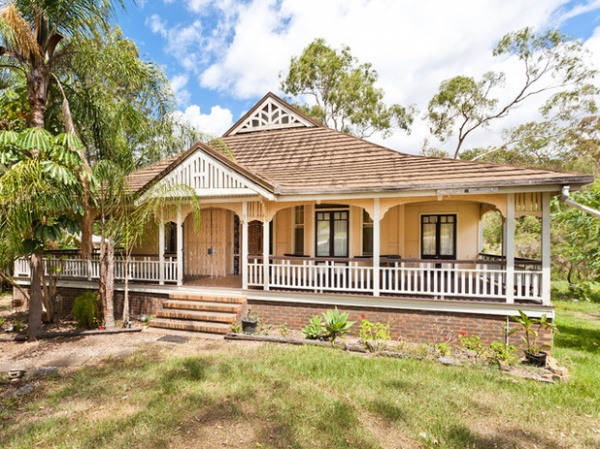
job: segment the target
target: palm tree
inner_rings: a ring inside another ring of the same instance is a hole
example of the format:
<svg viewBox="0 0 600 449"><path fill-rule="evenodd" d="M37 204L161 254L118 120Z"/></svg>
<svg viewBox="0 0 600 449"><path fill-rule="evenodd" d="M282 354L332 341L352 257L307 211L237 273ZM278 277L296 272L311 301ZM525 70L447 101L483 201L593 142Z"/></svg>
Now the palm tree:
<svg viewBox="0 0 600 449"><path fill-rule="evenodd" d="M45 128L45 114L48 103L49 90L52 83L57 83L63 95L62 107L64 126L68 133L75 134L75 127L70 112L68 102L61 87L57 73L62 63L75 51L78 40L102 31L108 29L108 22L114 9L112 3L106 0L14 0L0 11L0 69L7 69L22 73L26 81L29 110L29 125L34 128ZM90 204L90 169L84 149L80 146L79 153L82 168L79 172L79 180L84 188L82 204L85 212L82 218L82 257L87 258L91 251L91 229L94 218L93 210Z"/></svg>

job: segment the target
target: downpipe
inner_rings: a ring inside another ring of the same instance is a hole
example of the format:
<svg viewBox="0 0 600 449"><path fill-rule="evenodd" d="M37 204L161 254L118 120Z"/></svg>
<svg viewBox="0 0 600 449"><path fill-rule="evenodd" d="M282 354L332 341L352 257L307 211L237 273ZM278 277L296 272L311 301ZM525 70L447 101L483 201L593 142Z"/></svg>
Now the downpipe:
<svg viewBox="0 0 600 449"><path fill-rule="evenodd" d="M600 211L587 206L581 204L574 201L569 198L570 187L567 185L562 187L562 193L558 199L562 202L568 205L579 209L585 212L598 218L600 218Z"/></svg>

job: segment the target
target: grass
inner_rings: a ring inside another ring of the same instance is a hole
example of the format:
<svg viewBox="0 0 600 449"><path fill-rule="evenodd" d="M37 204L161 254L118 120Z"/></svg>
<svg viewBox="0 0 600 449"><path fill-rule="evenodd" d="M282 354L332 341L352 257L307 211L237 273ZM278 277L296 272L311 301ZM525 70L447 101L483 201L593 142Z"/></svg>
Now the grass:
<svg viewBox="0 0 600 449"><path fill-rule="evenodd" d="M32 394L0 398L0 440L4 449L40 447L53 448L202 448L207 447L298 448L533 448L600 448L600 356L600 304L558 302L558 326L563 330L555 339L555 355L569 366L572 380L563 383L545 384L511 377L492 367L451 367L428 361L382 358L347 353L326 348L306 347L230 345L227 350L208 355L174 358L156 348L138 353L128 358L106 360L102 365L83 369L68 376L37 380Z"/></svg>

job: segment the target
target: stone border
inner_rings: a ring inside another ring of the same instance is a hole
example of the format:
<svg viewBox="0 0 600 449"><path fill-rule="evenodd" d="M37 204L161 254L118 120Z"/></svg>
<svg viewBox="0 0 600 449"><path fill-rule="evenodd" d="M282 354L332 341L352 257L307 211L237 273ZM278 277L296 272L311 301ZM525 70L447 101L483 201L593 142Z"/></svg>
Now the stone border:
<svg viewBox="0 0 600 449"><path fill-rule="evenodd" d="M122 333L136 332L140 332L145 328L142 327L138 328L134 328L130 329L122 328L99 330L98 329L92 330L78 330L58 332L45 332L40 334L35 338L40 339L45 339L61 337L71 337L95 335L106 335ZM19 334L12 337L0 337L0 342L23 341L27 341L28 339L27 335Z"/></svg>

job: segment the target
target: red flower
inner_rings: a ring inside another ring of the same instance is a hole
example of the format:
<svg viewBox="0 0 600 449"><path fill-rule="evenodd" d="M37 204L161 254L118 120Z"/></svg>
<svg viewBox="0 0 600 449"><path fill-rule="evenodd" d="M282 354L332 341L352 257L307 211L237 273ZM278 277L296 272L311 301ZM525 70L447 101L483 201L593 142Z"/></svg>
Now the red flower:
<svg viewBox="0 0 600 449"><path fill-rule="evenodd" d="M449 337L445 337L445 341L449 341Z"/></svg>
<svg viewBox="0 0 600 449"><path fill-rule="evenodd" d="M361 317L360 315L361 319L365 319L366 317L366 315L365 314L361 314Z"/></svg>
<svg viewBox="0 0 600 449"><path fill-rule="evenodd" d="M466 332L461 332L461 336L465 337L467 334Z"/></svg>

